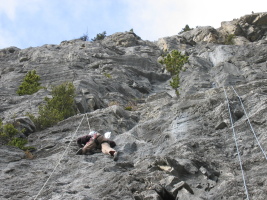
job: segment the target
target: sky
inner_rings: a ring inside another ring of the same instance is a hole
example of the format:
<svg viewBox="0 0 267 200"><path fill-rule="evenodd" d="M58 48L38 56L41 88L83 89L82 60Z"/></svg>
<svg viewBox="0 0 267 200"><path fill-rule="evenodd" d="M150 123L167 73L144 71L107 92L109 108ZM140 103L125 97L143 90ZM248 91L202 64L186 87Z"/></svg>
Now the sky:
<svg viewBox="0 0 267 200"><path fill-rule="evenodd" d="M192 28L199 26L211 26L215 28L219 28L222 21L231 21L236 18L252 13L267 12L267 0L224 0L220 1L210 0L0 0L0 49L15 46L22 49L30 47L34 47L41 46L45 44L58 44L65 40L70 40L78 38L87 34L90 40L94 38L97 34L106 31L107 36L119 32L124 32L133 29L134 32L144 40L156 41L160 38L178 34L187 24Z"/></svg>

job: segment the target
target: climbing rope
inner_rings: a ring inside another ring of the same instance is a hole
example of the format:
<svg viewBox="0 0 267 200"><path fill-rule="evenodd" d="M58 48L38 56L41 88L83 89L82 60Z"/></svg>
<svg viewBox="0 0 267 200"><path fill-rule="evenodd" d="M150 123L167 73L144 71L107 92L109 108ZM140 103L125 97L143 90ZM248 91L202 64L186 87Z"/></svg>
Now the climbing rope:
<svg viewBox="0 0 267 200"><path fill-rule="evenodd" d="M78 130L83 120L84 120L85 114L84 114L82 119L80 123L72 137L71 140L65 150L60 158L57 163L50 175L46 181L43 186L35 197L34 200L36 200L38 196L39 196L46 185L52 176L56 169L60 163L63 157L67 151L70 145L73 140L74 136L76 136ZM89 125L89 121L87 117L88 122ZM85 115L87 116L87 114ZM90 128L90 125L89 126Z"/></svg>
<svg viewBox="0 0 267 200"><path fill-rule="evenodd" d="M240 102L246 116L246 120L247 119L251 129L258 144L261 150L264 155L266 160L267 160L267 158L266 154L261 145L255 132L253 128L251 122L250 124L250 120L248 116L244 106L242 100L236 91L233 86L231 86L233 90L238 98Z"/></svg>
<svg viewBox="0 0 267 200"><path fill-rule="evenodd" d="M223 86L225 96L227 101L228 110L230 118L232 128L233 132L233 136L234 136L235 143L238 155L240 166L242 174L244 186L246 192L247 200L249 200L249 197L247 188L244 174L244 170L243 170L241 158L240 153L238 146L237 139L234 127L233 122L232 116L229 103L229 100L224 87Z"/></svg>

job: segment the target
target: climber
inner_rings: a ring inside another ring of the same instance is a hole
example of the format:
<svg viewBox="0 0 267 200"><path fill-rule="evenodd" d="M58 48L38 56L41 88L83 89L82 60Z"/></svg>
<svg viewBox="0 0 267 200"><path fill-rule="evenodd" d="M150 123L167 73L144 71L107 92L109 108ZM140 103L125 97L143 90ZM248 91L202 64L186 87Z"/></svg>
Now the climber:
<svg viewBox="0 0 267 200"><path fill-rule="evenodd" d="M77 152L76 155L88 154L98 152L98 150L100 150L105 154L110 155L113 157L114 161L117 161L118 157L118 152L112 148L116 146L116 143L106 138L102 135L99 133L95 131L91 131L89 134L78 138L77 141L77 143L80 148Z"/></svg>

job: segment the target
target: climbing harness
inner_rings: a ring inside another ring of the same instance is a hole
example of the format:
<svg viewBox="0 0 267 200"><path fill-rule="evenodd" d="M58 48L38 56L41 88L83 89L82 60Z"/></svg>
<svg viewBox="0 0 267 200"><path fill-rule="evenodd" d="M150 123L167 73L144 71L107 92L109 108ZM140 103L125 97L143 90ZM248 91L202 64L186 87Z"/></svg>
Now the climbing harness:
<svg viewBox="0 0 267 200"><path fill-rule="evenodd" d="M241 170L243 179L244 187L246 192L247 200L249 200L248 190L247 189L246 182L244 174L244 170L243 170L241 158L239 149L236 135L234 127L233 122L232 116L230 108L229 101L227 94L224 87L223 86L225 96L226 98L228 110L230 118L230 120L232 128L234 139L235 143L238 156Z"/></svg>
<svg viewBox="0 0 267 200"><path fill-rule="evenodd" d="M80 122L80 123L77 128L75 132L71 138L71 140L65 150L60 158L57 163L50 175L42 187L38 193L35 197L34 200L36 200L38 196L39 196L46 185L52 176L56 169L59 165L63 157L67 151L71 143L76 135L79 128L83 121L85 116L87 117L88 127L89 125L89 131L90 129L90 125L89 120L86 112L84 115L83 113L83 117Z"/></svg>

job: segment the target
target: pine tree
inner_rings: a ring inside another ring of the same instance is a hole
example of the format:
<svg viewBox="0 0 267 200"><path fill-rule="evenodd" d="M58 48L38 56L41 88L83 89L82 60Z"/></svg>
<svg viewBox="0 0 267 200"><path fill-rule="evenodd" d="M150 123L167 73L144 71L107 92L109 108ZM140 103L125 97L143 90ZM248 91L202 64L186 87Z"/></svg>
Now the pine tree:
<svg viewBox="0 0 267 200"><path fill-rule="evenodd" d="M36 92L40 89L41 89L39 81L40 80L40 76L36 74L36 71L34 70L30 71L29 71L24 78L23 81L19 87L18 91L17 89L17 94L21 96L22 95L30 95Z"/></svg>

